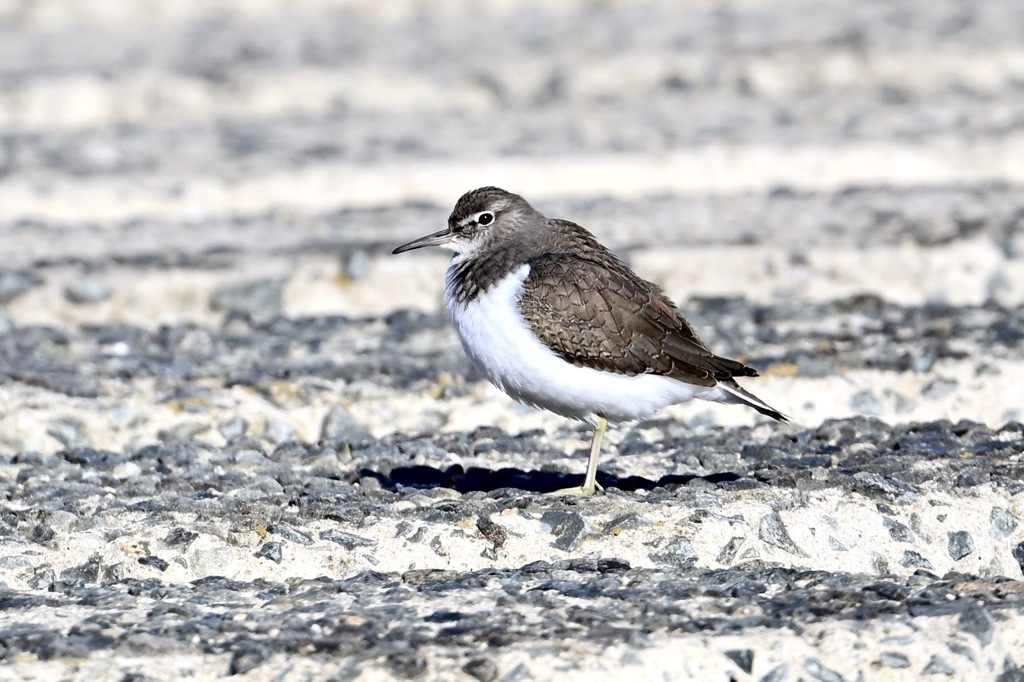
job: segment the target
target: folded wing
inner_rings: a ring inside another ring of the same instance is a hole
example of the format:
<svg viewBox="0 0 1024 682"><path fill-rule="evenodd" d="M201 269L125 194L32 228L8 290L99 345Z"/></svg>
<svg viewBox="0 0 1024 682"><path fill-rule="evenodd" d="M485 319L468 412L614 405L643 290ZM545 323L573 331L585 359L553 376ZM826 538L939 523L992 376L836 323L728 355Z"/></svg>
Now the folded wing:
<svg viewBox="0 0 1024 682"><path fill-rule="evenodd" d="M641 279L611 254L604 252L599 263L583 255L561 253L541 256L530 261L530 270L519 301L520 312L535 334L565 360L579 366L629 375L652 373L664 375L686 383L709 387L742 376L757 376L755 371L739 362L714 355L703 343L689 324L681 318L671 301L654 285Z"/></svg>

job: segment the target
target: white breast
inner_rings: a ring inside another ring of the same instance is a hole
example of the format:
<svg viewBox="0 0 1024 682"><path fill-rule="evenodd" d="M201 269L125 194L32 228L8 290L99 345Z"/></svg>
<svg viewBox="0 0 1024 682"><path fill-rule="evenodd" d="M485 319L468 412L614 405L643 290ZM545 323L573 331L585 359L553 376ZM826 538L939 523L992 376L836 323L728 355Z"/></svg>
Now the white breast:
<svg viewBox="0 0 1024 682"><path fill-rule="evenodd" d="M492 383L516 400L572 418L594 423L599 413L614 423L650 417L663 407L696 397L711 400L721 400L725 397L721 389L689 385L664 376L650 374L630 376L575 366L556 355L533 334L518 311L517 301L530 268L525 264L467 305L458 305L453 295L452 272L458 260L454 260L446 276L446 303L467 354L480 364Z"/></svg>

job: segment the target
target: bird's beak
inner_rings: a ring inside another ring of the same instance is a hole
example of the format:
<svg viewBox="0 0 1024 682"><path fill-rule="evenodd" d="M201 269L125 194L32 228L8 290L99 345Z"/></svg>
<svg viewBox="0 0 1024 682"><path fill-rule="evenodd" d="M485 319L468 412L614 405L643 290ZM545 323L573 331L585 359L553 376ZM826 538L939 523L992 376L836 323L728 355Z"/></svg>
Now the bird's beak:
<svg viewBox="0 0 1024 682"><path fill-rule="evenodd" d="M425 247L445 245L452 240L452 233L450 227L439 231L412 241L398 247L393 250L392 254L399 254L408 251Z"/></svg>

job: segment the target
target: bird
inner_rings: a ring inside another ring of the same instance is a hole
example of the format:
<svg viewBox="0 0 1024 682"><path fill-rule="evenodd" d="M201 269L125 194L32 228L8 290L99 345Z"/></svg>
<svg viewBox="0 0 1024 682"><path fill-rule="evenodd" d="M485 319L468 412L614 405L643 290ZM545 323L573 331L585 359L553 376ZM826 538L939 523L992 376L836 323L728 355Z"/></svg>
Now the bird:
<svg viewBox="0 0 1024 682"><path fill-rule="evenodd" d="M790 418L740 386L736 379L758 376L755 370L738 361L713 354L658 286L640 277L582 226L567 220L546 218L520 195L489 185L466 192L458 199L444 229L396 247L394 255L434 245L454 251L445 274L444 301L465 351L482 369L488 380L514 400L594 426L584 483L555 493L588 496L604 491L595 478L601 447L607 426L649 418L666 406L694 399L744 405L781 422Z"/></svg>

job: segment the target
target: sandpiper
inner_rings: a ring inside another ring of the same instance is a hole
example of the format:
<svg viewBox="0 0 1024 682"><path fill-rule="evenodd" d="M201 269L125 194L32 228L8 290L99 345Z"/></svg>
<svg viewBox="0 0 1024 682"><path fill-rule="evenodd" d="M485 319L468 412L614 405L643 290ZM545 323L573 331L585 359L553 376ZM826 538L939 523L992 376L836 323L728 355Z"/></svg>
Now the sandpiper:
<svg viewBox="0 0 1024 682"><path fill-rule="evenodd" d="M584 484L559 493L589 496L602 489L596 480L598 458L606 425L651 417L663 407L695 398L745 405L782 422L788 417L738 385L735 378L758 376L754 369L711 352L658 287L638 276L582 226L565 220L546 218L522 197L494 186L467 191L457 202L445 229L395 248L394 255L427 246L443 246L455 252L445 275L445 301L467 354L480 364L490 381L515 400L595 426Z"/></svg>

